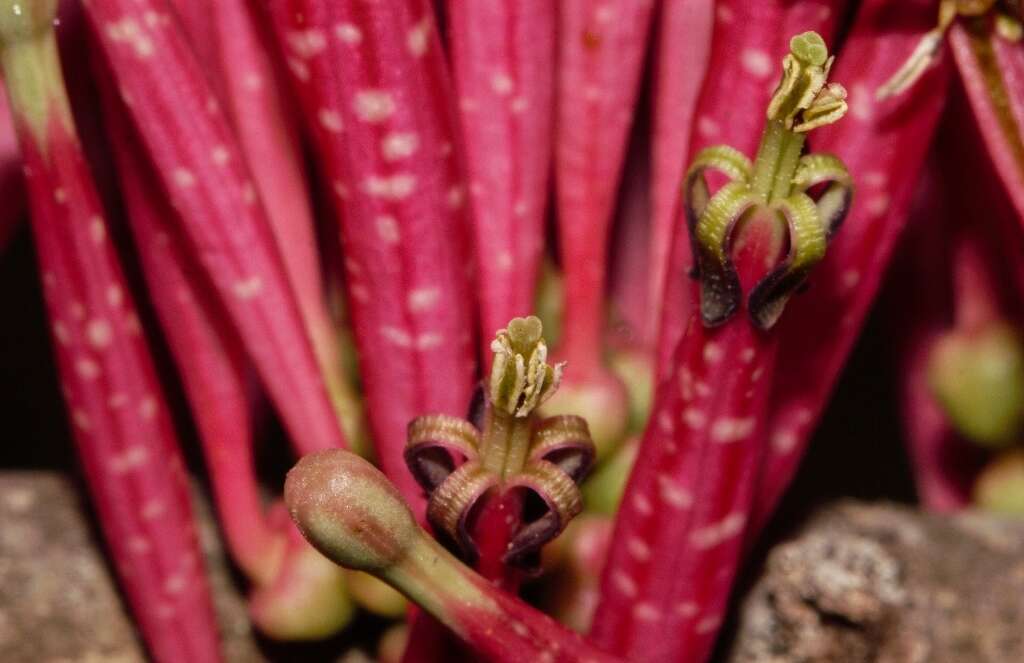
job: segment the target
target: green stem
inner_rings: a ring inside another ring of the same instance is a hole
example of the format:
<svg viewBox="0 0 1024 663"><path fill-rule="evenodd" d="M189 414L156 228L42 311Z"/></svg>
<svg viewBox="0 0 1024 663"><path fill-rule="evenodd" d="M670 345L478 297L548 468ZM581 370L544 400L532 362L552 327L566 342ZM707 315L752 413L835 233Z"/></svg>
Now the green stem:
<svg viewBox="0 0 1024 663"><path fill-rule="evenodd" d="M533 415L525 417L518 417L490 404L486 410L480 450L481 462L484 467L504 480L520 472L524 467L530 443L530 437Z"/></svg>
<svg viewBox="0 0 1024 663"><path fill-rule="evenodd" d="M54 32L50 30L34 31L8 17L0 21L0 56L12 108L19 121L25 122L41 149L45 154L46 124L52 116L63 122L67 128L71 128L71 113L60 75L61 69Z"/></svg>
<svg viewBox="0 0 1024 663"><path fill-rule="evenodd" d="M768 120L763 133L756 157L751 182L751 189L764 199L766 203L787 197L791 193L793 180L804 145L806 137L805 133L799 133L787 129L781 120Z"/></svg>
<svg viewBox="0 0 1024 663"><path fill-rule="evenodd" d="M401 592L413 602L439 619L460 636L465 636L450 608L453 603L470 606L484 610L496 610L493 602L481 592L464 567L432 538L425 536L418 536L402 560L380 574L381 579Z"/></svg>

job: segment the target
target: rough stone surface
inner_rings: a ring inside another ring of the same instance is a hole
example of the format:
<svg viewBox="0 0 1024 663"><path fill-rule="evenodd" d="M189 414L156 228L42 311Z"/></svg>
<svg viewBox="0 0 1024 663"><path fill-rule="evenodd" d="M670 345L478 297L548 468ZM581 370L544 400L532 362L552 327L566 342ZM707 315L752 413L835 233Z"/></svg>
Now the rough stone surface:
<svg viewBox="0 0 1024 663"><path fill-rule="evenodd" d="M59 473L0 471L0 662L9 663L132 663L147 659L96 541L75 484ZM211 518L203 511L200 533L213 590L227 661L265 661L256 647L242 601L231 581Z"/></svg>
<svg viewBox="0 0 1024 663"><path fill-rule="evenodd" d="M950 517L927 515L902 506L844 503L822 512L801 529L796 538L773 549L764 572L742 602L737 633L726 661L770 663L1016 663L1024 660L1024 522L971 513Z"/></svg>

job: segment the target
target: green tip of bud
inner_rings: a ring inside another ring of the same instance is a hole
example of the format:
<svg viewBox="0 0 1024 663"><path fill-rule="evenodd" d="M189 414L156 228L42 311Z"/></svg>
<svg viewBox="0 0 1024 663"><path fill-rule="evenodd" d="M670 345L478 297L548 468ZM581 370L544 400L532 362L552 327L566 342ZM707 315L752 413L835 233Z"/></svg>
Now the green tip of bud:
<svg viewBox="0 0 1024 663"><path fill-rule="evenodd" d="M267 636L282 641L313 641L331 637L349 624L354 614L354 607L347 593L344 571L296 536L297 540L291 543L280 572L273 582L256 590L251 597L249 611L255 625Z"/></svg>
<svg viewBox="0 0 1024 663"><path fill-rule="evenodd" d="M48 31L51 27L56 17L58 0L0 0L0 38L5 42L12 42Z"/></svg>
<svg viewBox="0 0 1024 663"><path fill-rule="evenodd" d="M1002 455L984 469L976 483L974 493L974 501L979 507L993 512L1019 516L1024 516L1024 451L1015 451Z"/></svg>
<svg viewBox="0 0 1024 663"><path fill-rule="evenodd" d="M378 578L359 571L347 571L348 589L350 594L355 603L369 612L382 617L394 619L402 618L408 607L408 602L402 594Z"/></svg>
<svg viewBox="0 0 1024 663"><path fill-rule="evenodd" d="M547 347L542 337L543 327L540 319L534 316L523 318L514 318L505 329L499 330L491 345L494 355L489 384L489 398L495 406L518 417L525 417L554 394L560 382L564 364L547 364Z"/></svg>
<svg viewBox="0 0 1024 663"><path fill-rule="evenodd" d="M951 333L937 343L929 360L929 382L936 397L952 423L964 436L984 446L998 448L1013 443L1024 422L1024 342L1015 330L1007 325L996 324L979 331Z"/></svg>
<svg viewBox="0 0 1024 663"><path fill-rule="evenodd" d="M285 483L284 498L292 518L305 538L318 550L335 563L348 568L379 574L403 560L408 550L418 539L420 532L409 509L394 486L371 464L352 453L340 450L328 450L304 456L289 472Z"/></svg>
<svg viewBox="0 0 1024 663"><path fill-rule="evenodd" d="M625 388L621 381L609 372L601 372L586 380L567 380L552 400L543 407L543 416L567 415L578 415L586 420L596 451L596 458L602 459L615 450L622 442L625 436L629 419L629 399Z"/></svg>
<svg viewBox="0 0 1024 663"><path fill-rule="evenodd" d="M609 357L609 365L614 374L622 381L628 394L629 414L629 432L640 432L645 428L653 405L654 377L654 367L650 353L633 350L613 351Z"/></svg>
<svg viewBox="0 0 1024 663"><path fill-rule="evenodd" d="M790 42L790 48L791 52L794 56L807 63L814 66L823 66L828 58L828 51L825 43L822 37L817 33L813 31L808 31L793 37Z"/></svg>
<svg viewBox="0 0 1024 663"><path fill-rule="evenodd" d="M628 440L598 467L582 486L585 507L589 512L612 516L616 514L639 448L639 438L633 437Z"/></svg>

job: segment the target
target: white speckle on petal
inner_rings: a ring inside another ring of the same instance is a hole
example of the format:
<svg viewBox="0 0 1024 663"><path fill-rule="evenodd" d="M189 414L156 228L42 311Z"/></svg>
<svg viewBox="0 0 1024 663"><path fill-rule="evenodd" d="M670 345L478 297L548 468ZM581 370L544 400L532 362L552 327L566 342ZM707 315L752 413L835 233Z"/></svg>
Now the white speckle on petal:
<svg viewBox="0 0 1024 663"><path fill-rule="evenodd" d="M598 87L593 85L589 85L583 88L583 97L586 101L595 102L601 99L603 95L601 89Z"/></svg>
<svg viewBox="0 0 1024 663"><path fill-rule="evenodd" d="M719 626L721 622L721 617L717 616L709 616L700 620L695 627L695 631L701 634L710 633L716 630Z"/></svg>
<svg viewBox="0 0 1024 663"><path fill-rule="evenodd" d="M696 603L689 601L685 601L676 604L673 610L674 614L681 618L688 619L698 615L699 609Z"/></svg>
<svg viewBox="0 0 1024 663"><path fill-rule="evenodd" d="M500 251L495 258L495 263L498 268L503 271L507 271L511 270L514 264L514 260L512 254L508 251Z"/></svg>
<svg viewBox="0 0 1024 663"><path fill-rule="evenodd" d="M863 175L862 180L865 185L876 188L881 188L886 185L888 179L885 173L878 171L870 171Z"/></svg>
<svg viewBox="0 0 1024 663"><path fill-rule="evenodd" d="M731 23L735 20L735 15L732 9L726 5L719 5L717 8L716 15L718 20L723 23Z"/></svg>
<svg viewBox="0 0 1024 663"><path fill-rule="evenodd" d="M713 441L721 443L731 443L744 439L753 433L756 421L753 417L743 418L735 418L725 417L717 420L712 424L711 435Z"/></svg>
<svg viewBox="0 0 1024 663"><path fill-rule="evenodd" d="M772 72L772 65L770 57L763 51L756 49L745 49L740 53L741 63L744 70L756 78L766 78L770 76Z"/></svg>
<svg viewBox="0 0 1024 663"><path fill-rule="evenodd" d="M86 327L86 336L90 344L95 348L105 348L111 343L113 334L111 325L108 321L104 319L97 318L90 321Z"/></svg>
<svg viewBox="0 0 1024 663"><path fill-rule="evenodd" d="M702 429L707 424L707 418L704 412L694 407L689 407L683 410L682 417L683 422L690 428L696 430Z"/></svg>
<svg viewBox="0 0 1024 663"><path fill-rule="evenodd" d="M154 418L158 410L158 404L156 400L153 396L144 396L139 405L139 415L144 420L150 420Z"/></svg>
<svg viewBox="0 0 1024 663"><path fill-rule="evenodd" d="M334 181L332 184L332 188L336 195L343 200L349 198L349 193L348 189L345 184L340 181Z"/></svg>
<svg viewBox="0 0 1024 663"><path fill-rule="evenodd" d="M343 121L341 115L336 111L325 108L318 111L318 119L321 126L332 133L340 133L344 127Z"/></svg>
<svg viewBox="0 0 1024 663"><path fill-rule="evenodd" d="M493 75L491 79L491 87L494 92L500 95L507 95L512 92L514 85L513 81L507 73L503 72L498 72Z"/></svg>
<svg viewBox="0 0 1024 663"><path fill-rule="evenodd" d="M773 451L778 454L784 454L788 453L794 449L798 442L797 436L794 432L787 430L778 430L771 437L770 443Z"/></svg>
<svg viewBox="0 0 1024 663"><path fill-rule="evenodd" d="M53 330L54 336L61 345L67 346L70 341L70 334L65 324L59 321L58 321L53 324Z"/></svg>
<svg viewBox="0 0 1024 663"><path fill-rule="evenodd" d="M257 194L255 186L252 181L247 181L242 185L241 194L242 201L247 205L254 205L257 200Z"/></svg>
<svg viewBox="0 0 1024 663"><path fill-rule="evenodd" d="M123 291L117 284L108 286L106 293L106 299L108 304L113 307L119 307L123 301Z"/></svg>
<svg viewBox="0 0 1024 663"><path fill-rule="evenodd" d="M56 203L63 204L67 201L67 194L66 190L62 187L55 187L53 191L53 196Z"/></svg>
<svg viewBox="0 0 1024 663"><path fill-rule="evenodd" d="M429 46L429 39L432 22L428 14L411 28L407 36L407 46L410 53L415 57L419 57L425 54Z"/></svg>
<svg viewBox="0 0 1024 663"><path fill-rule="evenodd" d="M710 138L717 136L720 131L720 125L708 116L702 116L698 119L697 126L697 130L702 136Z"/></svg>
<svg viewBox="0 0 1024 663"><path fill-rule="evenodd" d="M148 540L140 536L133 536L128 539L127 544L128 549L132 554L139 555L143 555L148 554L151 550L151 546Z"/></svg>
<svg viewBox="0 0 1024 663"><path fill-rule="evenodd" d="M381 336L393 344L400 347L407 348L412 347L413 340L409 333L401 329L390 326L385 326L380 329Z"/></svg>
<svg viewBox="0 0 1024 663"><path fill-rule="evenodd" d="M113 455L107 465L108 469L111 473L119 475L144 466L149 461L149 455L147 449L140 445L135 445L118 454Z"/></svg>
<svg viewBox="0 0 1024 663"><path fill-rule="evenodd" d="M632 505L636 511L642 515L649 515L653 513L653 507L648 499L644 495L637 494L632 499Z"/></svg>
<svg viewBox="0 0 1024 663"><path fill-rule="evenodd" d="M623 594L628 597L634 597L637 595L638 591L637 585L633 579L623 571L615 571L612 576L612 580L616 588Z"/></svg>
<svg viewBox="0 0 1024 663"><path fill-rule="evenodd" d="M595 8L594 13L594 19L597 23L608 24L615 18L615 10L612 6L605 4L607 5L601 5Z"/></svg>
<svg viewBox="0 0 1024 663"><path fill-rule="evenodd" d="M342 42L349 45L354 45L362 42L362 33L356 25L349 23L341 23L334 27L335 36Z"/></svg>
<svg viewBox="0 0 1024 663"><path fill-rule="evenodd" d="M153 499L146 502L142 507L140 511L140 515L143 520L148 521L154 520L163 515L166 510L166 505L158 499Z"/></svg>
<svg viewBox="0 0 1024 663"><path fill-rule="evenodd" d="M434 332L425 332L416 339L416 347L420 350L426 350L442 346L444 338L440 333Z"/></svg>
<svg viewBox="0 0 1024 663"><path fill-rule="evenodd" d="M703 349L703 357L706 362L711 363L716 363L724 357L724 351L719 344L712 342L708 342Z"/></svg>
<svg viewBox="0 0 1024 663"><path fill-rule="evenodd" d="M627 549L631 556L635 559L642 562L649 560L651 557L651 550L649 545L644 541L637 537L632 537L627 540Z"/></svg>
<svg viewBox="0 0 1024 663"><path fill-rule="evenodd" d="M99 364L93 360L88 358L82 358L77 361L75 365L76 371L81 378L88 380L92 380L99 376L100 370Z"/></svg>
<svg viewBox="0 0 1024 663"><path fill-rule="evenodd" d="M662 501L667 505L676 509L685 509L691 507L693 503L693 497L669 476L662 474L657 477L659 495Z"/></svg>
<svg viewBox="0 0 1024 663"><path fill-rule="evenodd" d="M393 216L387 215L381 215L376 218L375 223L378 237L387 244L397 244L400 240L400 231L396 220Z"/></svg>
<svg viewBox="0 0 1024 663"><path fill-rule="evenodd" d="M263 285L260 276L254 275L246 279L235 282L233 286L233 291L236 296L243 300L249 300L259 295L262 290Z"/></svg>
<svg viewBox="0 0 1024 663"><path fill-rule="evenodd" d="M384 160L393 161L408 157L415 153L419 146L419 140L417 134L410 132L390 132L381 140L381 149Z"/></svg>
<svg viewBox="0 0 1024 663"><path fill-rule="evenodd" d="M72 412L72 419L75 426L80 429L87 431L91 429L92 425L91 419L87 413L80 409L74 409Z"/></svg>
<svg viewBox="0 0 1024 663"><path fill-rule="evenodd" d="M860 272L855 269L847 269L841 276L841 280L844 287L848 289L854 288L860 282Z"/></svg>
<svg viewBox="0 0 1024 663"><path fill-rule="evenodd" d="M128 403L128 395L122 392L114 392L108 399L107 404L110 409L115 410L122 408Z"/></svg>
<svg viewBox="0 0 1024 663"><path fill-rule="evenodd" d="M372 196L386 199L399 200L406 198L415 190L416 180L412 174L401 173L390 176L371 175L365 179L363 187L365 192Z"/></svg>
<svg viewBox="0 0 1024 663"><path fill-rule="evenodd" d="M302 82L308 82L310 78L310 72L308 66L300 59L292 57L285 58L288 66L295 78Z"/></svg>
<svg viewBox="0 0 1024 663"><path fill-rule="evenodd" d="M865 203L866 211L873 216L880 216L886 213L890 204L890 196L886 193L879 193L879 194L871 198Z"/></svg>
<svg viewBox="0 0 1024 663"><path fill-rule="evenodd" d="M669 412L662 410L657 414L657 422L660 430L667 434L673 433L675 429L675 425L672 417Z"/></svg>
<svg viewBox="0 0 1024 663"><path fill-rule="evenodd" d="M447 204L452 209L457 209L463 205L465 197L465 194L461 186L454 186L447 192Z"/></svg>
<svg viewBox="0 0 1024 663"><path fill-rule="evenodd" d="M862 121L867 121L871 119L872 115L872 93L866 84L860 82L849 85L849 91L848 102L851 116Z"/></svg>
<svg viewBox="0 0 1024 663"><path fill-rule="evenodd" d="M365 122L372 123L382 122L393 114L395 110L395 103L391 94L385 90L367 89L357 93L354 98L353 107L358 117Z"/></svg>
<svg viewBox="0 0 1024 663"><path fill-rule="evenodd" d="M524 112L528 109L529 105L528 99L523 96L517 96L510 102L510 111L515 114L520 114Z"/></svg>
<svg viewBox="0 0 1024 663"><path fill-rule="evenodd" d="M707 549L715 546L742 533L746 522L746 514L736 513L731 513L718 522L694 530L690 536L690 542L693 547L699 549Z"/></svg>
<svg viewBox="0 0 1024 663"><path fill-rule="evenodd" d="M314 28L312 29L293 31L287 32L285 36L288 44L294 53L300 57L305 58L310 58L322 52L326 47L327 41L325 36L322 31Z"/></svg>
<svg viewBox="0 0 1024 663"><path fill-rule="evenodd" d="M130 46L138 57L144 59L153 55L154 49L152 41L134 19L126 17L119 21L107 23L106 32L109 39L116 43L124 43Z"/></svg>
<svg viewBox="0 0 1024 663"><path fill-rule="evenodd" d="M434 287L413 289L408 296L408 306L410 311L415 312L421 312L433 309L437 304L440 298L440 292L438 288Z"/></svg>
<svg viewBox="0 0 1024 663"><path fill-rule="evenodd" d="M195 177L191 171L185 168L180 167L173 170L172 175L174 181L176 185L182 188L191 188L196 183Z"/></svg>
<svg viewBox="0 0 1024 663"><path fill-rule="evenodd" d="M255 92L261 90L263 86L263 78L259 73L252 71L246 72L243 78L243 85L247 90Z"/></svg>
<svg viewBox="0 0 1024 663"><path fill-rule="evenodd" d="M168 594L172 595L181 593L187 587L187 580L184 574L178 573L169 577L164 584L164 591Z"/></svg>
<svg viewBox="0 0 1024 663"><path fill-rule="evenodd" d="M661 613L655 606L648 602L638 602L633 608L633 617L639 621L657 621L661 619Z"/></svg>
<svg viewBox="0 0 1024 663"><path fill-rule="evenodd" d="M210 156L213 163L219 166L224 166L230 159L230 151L223 145L216 145L211 151Z"/></svg>

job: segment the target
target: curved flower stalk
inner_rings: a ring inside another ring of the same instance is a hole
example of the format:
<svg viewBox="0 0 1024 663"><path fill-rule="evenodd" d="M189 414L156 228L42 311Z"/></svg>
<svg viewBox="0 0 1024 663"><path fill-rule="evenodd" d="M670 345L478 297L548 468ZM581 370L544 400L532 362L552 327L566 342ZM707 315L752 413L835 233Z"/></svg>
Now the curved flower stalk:
<svg viewBox="0 0 1024 663"><path fill-rule="evenodd" d="M408 507L394 486L375 467L349 452L333 450L305 456L289 473L285 487L285 499L293 519L312 544L335 563L380 577L430 613L489 661L504 663L535 661L612 663L617 661L539 611L501 591L462 564L417 525Z"/></svg>
<svg viewBox="0 0 1024 663"><path fill-rule="evenodd" d="M545 215L547 210L554 117L555 33L557 3L546 0L501 0L493 2L448 1L447 21L454 82L458 96L474 230L480 295L481 339L484 343L511 318L531 313L539 274ZM490 351L483 346L485 370L489 368Z"/></svg>
<svg viewBox="0 0 1024 663"><path fill-rule="evenodd" d="M117 160L124 202L149 291L196 420L220 522L231 556L254 587L250 602L250 614L262 632L274 638L289 640L317 639L335 632L348 622L352 613L342 573L297 536L288 518L272 522L262 504L253 451L253 422L248 396L250 371L243 351L221 308L213 298L197 264L174 228L173 211L163 198L158 182L130 130L124 109L110 90L103 90L106 125Z"/></svg>
<svg viewBox="0 0 1024 663"><path fill-rule="evenodd" d="M690 130L687 163L691 163L701 149L719 143L729 144L744 154L752 153L757 145L763 122L759 109L764 108L772 91L773 61L770 54L785 52L789 35L808 30L815 31L829 40L845 8L845 0L831 0L821 3L768 0L749 2L742 0L716 0L711 52ZM687 277L693 268L691 246L685 228L685 211L679 205L665 282L655 356L659 380L671 369L673 354L698 303L691 295ZM716 48L718 44L736 46Z"/></svg>
<svg viewBox="0 0 1024 663"><path fill-rule="evenodd" d="M286 95L288 83L265 45L270 32L261 22L253 3L242 0L217 0L210 3L202 22L213 27L220 82L228 112L271 226L327 388L347 441L356 451L363 452L369 443L361 401L344 373L337 337L327 307L313 212L299 132L299 124Z"/></svg>
<svg viewBox="0 0 1024 663"><path fill-rule="evenodd" d="M904 336L908 369L904 374L904 417L920 498L928 508L944 511L966 507L983 481L979 477L987 460L1001 448L1018 441L1024 400L1020 328L1022 309L1020 282L1013 278L1016 251L1023 241L1017 215L991 166L980 152L984 149L975 131L964 125L965 100L957 94L940 136L941 172L924 202L919 203L912 232L903 246L908 259L896 263L899 270L892 279L901 308L898 324ZM951 266L946 284L931 276L938 264ZM998 496L993 491L984 491L987 499Z"/></svg>
<svg viewBox="0 0 1024 663"><path fill-rule="evenodd" d="M649 322L645 336L652 342L657 339L673 241L676 237L675 224L681 212L679 205L679 184L686 171L692 125L706 69L710 59L715 3L711 0L666 0L661 6L656 28L658 33L653 98L652 180L651 195L652 213L650 243ZM672 274L673 279L682 279L684 274Z"/></svg>
<svg viewBox="0 0 1024 663"><path fill-rule="evenodd" d="M519 582L515 568L533 567L540 547L559 534L583 506L578 484L593 463L594 449L585 419L564 414L542 419L535 412L559 387L563 365L549 365L539 318L515 318L492 341L493 363L484 394L484 405L479 427L468 421L445 415L426 415L411 422L405 458L413 475L428 494L428 517L435 529L451 538L486 577L514 590ZM538 513L527 519L526 506L535 502Z"/></svg>
<svg viewBox="0 0 1024 663"><path fill-rule="evenodd" d="M926 171L916 195L911 218L892 271L894 332L898 333L901 383L899 387L903 423L919 498L927 508L941 512L964 508L969 502L972 483L981 462L980 454L964 442L951 426L933 396L928 380L928 365L936 340L950 322L950 279L936 279L933 274L937 265L949 264L950 247L947 234L954 214L945 208L949 202L943 194L937 164Z"/></svg>
<svg viewBox="0 0 1024 663"><path fill-rule="evenodd" d="M810 269L823 257L827 242L844 218L851 197L850 178L841 161L827 154L803 154L806 132L838 120L846 111L844 88L826 80L832 60L820 35L805 32L791 39L782 79L768 103L762 141L753 163L733 147L717 146L701 151L691 166L684 185L688 221L700 282L700 313L692 319L676 351L671 375L662 383L655 410L627 488L602 583L602 595L593 630L595 641L616 653L635 660L668 661L685 651L692 661L705 661L716 638L738 564L757 486L757 473L763 453L761 440L778 339L773 329L791 293L802 285ZM731 180L711 196L705 175L712 168ZM824 188L815 200L806 191L816 184ZM671 527L665 525L665 513L677 516Z"/></svg>
<svg viewBox="0 0 1024 663"><path fill-rule="evenodd" d="M547 409L548 413L579 413L589 422L600 457L623 440L629 415L626 389L604 362L605 298L609 231L638 91L654 3L650 0L615 0L606 3L593 0L567 0L560 3L559 64L555 158L556 199L561 267L565 275L565 315L558 355L573 365L573 374Z"/></svg>
<svg viewBox="0 0 1024 663"><path fill-rule="evenodd" d="M314 222L297 119L285 95L288 81L264 43L269 34L254 4L240 0L170 0L192 48L205 67L209 83L226 110L267 217L315 353L328 392L347 442L359 453L366 452L369 441L360 400L344 371L339 342L327 308Z"/></svg>
<svg viewBox="0 0 1024 663"><path fill-rule="evenodd" d="M182 231L236 329L296 448L304 451L345 446L345 440L332 406L286 270L239 145L200 64L173 20L166 0L154 0L145 4L127 0L94 0L85 5L87 15L133 122L175 211Z"/></svg>
<svg viewBox="0 0 1024 663"><path fill-rule="evenodd" d="M815 275L814 286L793 302L779 332L783 339L779 360L788 370L777 372L772 392L771 421L766 431L768 447L754 518L756 531L769 519L799 466L808 442L873 301L905 222L919 172L947 102L948 62L939 61L908 94L878 102L872 94L891 74L886 64L903 62L919 40L906 26L927 26L933 20L934 3L929 0L893 3L888 0L868 0L860 7L850 34L833 74L850 84L850 119L822 129L815 137L815 148L837 154L856 176L859 193L841 232Z"/></svg>
<svg viewBox="0 0 1024 663"><path fill-rule="evenodd" d="M924 73L940 59L945 41L949 40L954 60L969 97L971 107L992 161L1019 215L1024 216L1024 90L1021 83L1024 78L1024 58L1020 46L1024 28L1021 4L1013 0L940 0L937 25L925 33L912 53L878 91L879 98L909 93Z"/></svg>
<svg viewBox="0 0 1024 663"><path fill-rule="evenodd" d="M468 231L465 203L467 193L458 172L454 119L448 96L450 85L431 7L423 0L376 3L341 3L324 0L273 0L269 6L275 32L281 45L325 178L333 187L345 261L347 304L353 322L368 413L378 461L418 513L422 513L423 493L408 472L402 458L408 421L425 412L464 413L471 397L475 369L473 299L469 287Z"/></svg>
<svg viewBox="0 0 1024 663"><path fill-rule="evenodd" d="M0 202L0 239L0 255L6 247L8 242L18 227L25 210L25 187L21 171L21 160L16 133L14 127L6 94L0 84Z"/></svg>
<svg viewBox="0 0 1024 663"><path fill-rule="evenodd" d="M10 0L0 3L0 57L23 156L33 229L62 386L86 480L118 575L149 651L156 661L219 661L220 657L213 612L198 545L183 462L146 343L115 250L108 238L108 227L75 130L61 72L53 28L57 0L27 3Z"/></svg>

